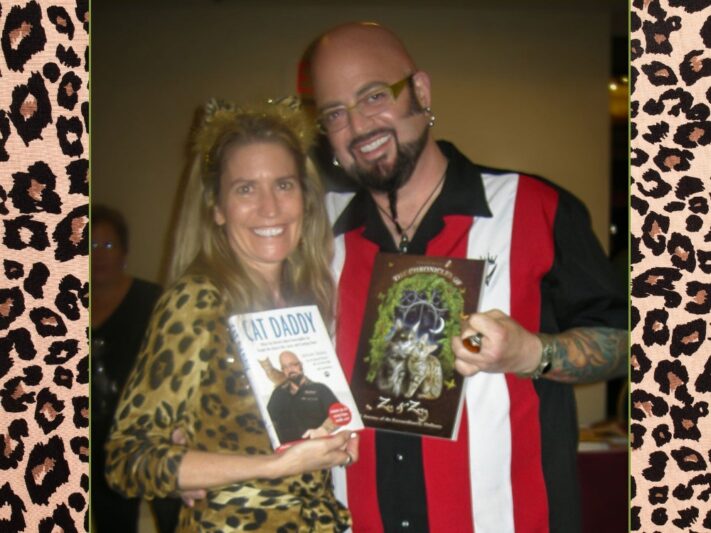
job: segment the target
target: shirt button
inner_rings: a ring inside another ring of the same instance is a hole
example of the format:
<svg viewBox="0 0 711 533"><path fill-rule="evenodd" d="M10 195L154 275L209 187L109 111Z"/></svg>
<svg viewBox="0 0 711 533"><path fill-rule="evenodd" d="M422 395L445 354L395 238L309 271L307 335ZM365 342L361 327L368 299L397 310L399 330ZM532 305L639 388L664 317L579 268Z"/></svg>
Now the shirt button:
<svg viewBox="0 0 711 533"><path fill-rule="evenodd" d="M401 522L401 526L404 528L409 528L410 524L411 523L407 520L404 520Z"/></svg>
<svg viewBox="0 0 711 533"><path fill-rule="evenodd" d="M402 454L398 453L395 456L395 458L397 462L401 462L404 461L404 456Z"/></svg>

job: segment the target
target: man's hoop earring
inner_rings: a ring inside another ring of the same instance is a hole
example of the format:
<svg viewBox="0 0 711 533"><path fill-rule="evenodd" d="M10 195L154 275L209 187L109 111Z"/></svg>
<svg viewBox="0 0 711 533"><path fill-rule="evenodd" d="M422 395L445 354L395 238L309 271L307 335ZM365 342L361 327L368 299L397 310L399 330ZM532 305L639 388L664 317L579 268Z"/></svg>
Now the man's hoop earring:
<svg viewBox="0 0 711 533"><path fill-rule="evenodd" d="M339 167L341 166L338 160L334 154L333 158L332 163L334 167Z"/></svg>
<svg viewBox="0 0 711 533"><path fill-rule="evenodd" d="M432 109L429 107L425 107L424 112L425 110L425 114L429 115L429 118L428 125L430 128L434 126L436 118L434 114L432 113Z"/></svg>

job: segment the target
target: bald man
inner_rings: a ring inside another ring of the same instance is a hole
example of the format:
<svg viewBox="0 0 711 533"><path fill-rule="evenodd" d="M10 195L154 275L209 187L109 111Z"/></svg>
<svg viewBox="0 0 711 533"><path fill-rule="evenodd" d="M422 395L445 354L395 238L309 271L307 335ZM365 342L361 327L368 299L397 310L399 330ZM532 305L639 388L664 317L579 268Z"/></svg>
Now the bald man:
<svg viewBox="0 0 711 533"><path fill-rule="evenodd" d="M337 426L329 416L329 408L338 401L332 391L324 384L313 382L304 375L302 364L297 355L290 351L284 351L279 355L280 367L286 378L283 383L275 388L269 401L267 408L280 441L282 444L301 439L328 436Z"/></svg>
<svg viewBox="0 0 711 533"><path fill-rule="evenodd" d="M397 36L381 26L364 22L342 25L320 36L311 51L311 79L320 126L327 136L337 164L362 188L356 193L329 193L328 202L337 240L339 295L337 342L339 355L346 370L353 368L372 266L377 251L489 259L489 269L480 312L471 316L462 323L462 336L452 340L457 370L467 377L466 409L456 441L428 439L387 432L365 431L360 442L360 461L347 471L347 482L338 489L352 511L355 532L410 531L499 533L552 531L569 533L581 530L576 471L577 425L572 384L607 379L625 374L627 349L626 296L615 292L614 273L593 234L585 207L567 191L539 178L474 165L450 143L436 141L432 135L434 117L430 76L419 68Z"/></svg>

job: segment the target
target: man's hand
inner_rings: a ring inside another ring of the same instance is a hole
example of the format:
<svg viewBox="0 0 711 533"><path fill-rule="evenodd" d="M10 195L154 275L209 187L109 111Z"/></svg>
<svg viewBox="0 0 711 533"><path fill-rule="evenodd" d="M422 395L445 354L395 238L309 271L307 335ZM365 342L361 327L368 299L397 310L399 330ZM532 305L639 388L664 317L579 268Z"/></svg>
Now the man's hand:
<svg viewBox="0 0 711 533"><path fill-rule="evenodd" d="M193 507L196 500L200 500L206 498L207 494L206 490L202 489L195 489L193 490L186 490L180 491L181 498L184 504L189 507ZM172 444L187 446L187 439L182 429L176 428L171 435Z"/></svg>
<svg viewBox="0 0 711 533"><path fill-rule="evenodd" d="M462 320L461 336L452 337L452 345L455 356L455 367L463 376L471 376L478 372L501 373L507 372L522 373L530 372L537 368L542 356L542 344L539 338L500 310L495 309L482 313L473 314ZM480 351L476 354L463 345L462 340L478 333L481 335Z"/></svg>
<svg viewBox="0 0 711 533"><path fill-rule="evenodd" d="M543 346L540 338L524 328L514 320L498 309L471 315L462 321L462 335L451 340L455 358L455 368L466 377L481 372L499 373L508 372L528 374L537 368L541 361ZM552 366L543 378L564 383L589 383L602 381L626 375L628 348L628 334L626 330L604 327L579 327L545 337L551 341ZM462 340L477 334L481 335L480 350L476 353L466 348Z"/></svg>

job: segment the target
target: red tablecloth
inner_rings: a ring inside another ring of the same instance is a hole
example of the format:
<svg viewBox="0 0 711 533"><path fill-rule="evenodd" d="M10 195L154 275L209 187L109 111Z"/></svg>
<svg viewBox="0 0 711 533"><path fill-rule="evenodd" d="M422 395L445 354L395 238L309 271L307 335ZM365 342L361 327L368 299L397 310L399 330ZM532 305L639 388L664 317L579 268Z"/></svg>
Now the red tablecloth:
<svg viewBox="0 0 711 533"><path fill-rule="evenodd" d="M616 448L602 451L582 451L578 453L578 462L581 493L583 524L583 533L628 533L628 450L623 448Z"/></svg>

